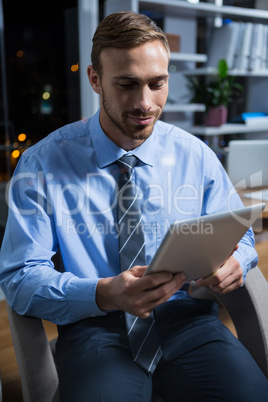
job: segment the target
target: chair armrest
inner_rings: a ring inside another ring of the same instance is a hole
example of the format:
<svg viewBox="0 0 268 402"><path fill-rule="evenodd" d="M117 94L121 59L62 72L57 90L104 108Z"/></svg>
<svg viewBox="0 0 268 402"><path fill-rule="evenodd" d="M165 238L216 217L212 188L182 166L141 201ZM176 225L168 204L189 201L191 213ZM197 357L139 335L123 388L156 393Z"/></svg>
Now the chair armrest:
<svg viewBox="0 0 268 402"><path fill-rule="evenodd" d="M192 296L199 298L214 298L226 309L232 320L237 332L238 338L249 351L266 376L268 377L268 289L268 283L258 267L256 267L248 272L244 286L232 292L223 295L210 291L205 288L193 288Z"/></svg>
<svg viewBox="0 0 268 402"><path fill-rule="evenodd" d="M41 319L31 317L19 316L7 303L7 309L12 338L21 379L22 385L23 398L24 402L37 402L59 401L58 390L58 375L51 351Z"/></svg>
<svg viewBox="0 0 268 402"><path fill-rule="evenodd" d="M264 373L268 378L268 292L268 284L260 269L257 267L249 271L244 286L236 290L225 295L222 295L214 293L214 295L219 302L225 307L233 322L237 332L238 338L249 351Z"/></svg>

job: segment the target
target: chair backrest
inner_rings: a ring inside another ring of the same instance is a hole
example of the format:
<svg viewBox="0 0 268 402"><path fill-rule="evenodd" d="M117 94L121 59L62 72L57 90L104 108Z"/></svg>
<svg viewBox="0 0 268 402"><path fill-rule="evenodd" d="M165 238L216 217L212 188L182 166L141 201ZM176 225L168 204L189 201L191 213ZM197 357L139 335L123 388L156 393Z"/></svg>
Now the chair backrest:
<svg viewBox="0 0 268 402"><path fill-rule="evenodd" d="M227 158L227 171L230 178L235 187L240 188L248 188L262 186L268 186L268 140L234 140L229 142L229 152Z"/></svg>
<svg viewBox="0 0 268 402"><path fill-rule="evenodd" d="M33 317L21 316L14 312L9 305L7 305L8 317L17 361L22 385L23 402L59 402L58 385L58 376L56 367L52 353L43 325L42 320Z"/></svg>
<svg viewBox="0 0 268 402"><path fill-rule="evenodd" d="M9 306L7 306L11 332L22 384L23 398L24 402L59 402L58 385L58 376L56 367L41 319L17 315ZM202 298L209 298L214 297L226 308L232 319L239 338L252 355L266 376L268 376L268 284L266 280L259 269L255 268L248 273L245 285L237 290L225 295L213 294L204 288L198 288L194 290L192 296Z"/></svg>

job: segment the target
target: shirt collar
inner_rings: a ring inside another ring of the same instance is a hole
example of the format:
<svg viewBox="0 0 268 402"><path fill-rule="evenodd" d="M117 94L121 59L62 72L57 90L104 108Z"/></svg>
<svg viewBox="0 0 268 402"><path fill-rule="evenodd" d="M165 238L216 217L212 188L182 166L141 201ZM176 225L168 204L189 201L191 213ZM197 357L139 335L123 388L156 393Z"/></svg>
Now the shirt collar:
<svg viewBox="0 0 268 402"><path fill-rule="evenodd" d="M153 132L147 140L143 142L140 146L133 150L128 152L118 146L106 136L100 125L99 118L100 111L98 111L92 118L90 121L90 131L94 149L97 157L98 163L100 168L103 168L113 163L125 154L134 155L144 163L148 165L153 166L154 162L154 137Z"/></svg>

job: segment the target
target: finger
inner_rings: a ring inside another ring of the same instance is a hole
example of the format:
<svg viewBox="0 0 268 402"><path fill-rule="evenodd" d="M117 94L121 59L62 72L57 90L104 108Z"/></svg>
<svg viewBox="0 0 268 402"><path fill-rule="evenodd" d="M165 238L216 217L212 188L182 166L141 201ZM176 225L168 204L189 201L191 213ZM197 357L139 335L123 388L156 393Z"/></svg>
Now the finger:
<svg viewBox="0 0 268 402"><path fill-rule="evenodd" d="M173 274L166 272L165 271L144 276L145 272L147 271L148 265L146 266L134 266L126 272L128 272L134 274L134 276L139 277L149 278L148 283L156 283L155 284L155 286L157 286L162 282L164 283L173 279ZM147 284L147 280L143 282Z"/></svg>
<svg viewBox="0 0 268 402"><path fill-rule="evenodd" d="M151 274L146 276L140 277L139 278L135 283L135 291L140 292L145 291L149 291L173 280L173 275L167 272L162 272L164 273L159 273Z"/></svg>
<svg viewBox="0 0 268 402"><path fill-rule="evenodd" d="M243 279L239 279L237 280L232 282L227 286L213 285L209 286L209 287L212 291L217 293L224 294L228 293L237 289L243 285Z"/></svg>
<svg viewBox="0 0 268 402"><path fill-rule="evenodd" d="M174 275L172 280L155 288L147 290L141 293L140 294L139 298L135 301L131 307L135 311L134 315L141 317L139 318L144 318L148 317L155 307L169 300L172 295L178 290L182 287L186 280L184 273L180 273L175 275Z"/></svg>
<svg viewBox="0 0 268 402"><path fill-rule="evenodd" d="M146 305L150 305L152 302L155 306L161 304L170 299L171 296L183 286L186 281L186 278L184 273L180 273L175 275L174 275L172 280L152 289L151 289L147 291L142 295L143 299L143 301Z"/></svg>
<svg viewBox="0 0 268 402"><path fill-rule="evenodd" d="M142 277L147 269L148 267L148 265L144 266L140 266L136 265L137 266L134 266L127 271L130 272L134 274L134 275L138 277Z"/></svg>
<svg viewBox="0 0 268 402"><path fill-rule="evenodd" d="M216 292L223 293L227 293L238 288L238 287L242 286L243 282L243 271L239 264L240 263L233 265L232 263L232 270L230 274L223 280L221 281L217 284L213 284L209 286L211 290L218 291Z"/></svg>
<svg viewBox="0 0 268 402"><path fill-rule="evenodd" d="M211 275L207 277L198 279L196 282L197 287L198 286L202 286L206 287L212 285L217 285L222 282L234 272L236 271L239 266L239 264L237 260L231 256L226 261L218 270Z"/></svg>
<svg viewBox="0 0 268 402"><path fill-rule="evenodd" d="M237 244L233 250L229 255L224 261L221 266L222 267L233 254L239 247L239 244Z"/></svg>
<svg viewBox="0 0 268 402"><path fill-rule="evenodd" d="M161 298L163 294L163 297L166 297L165 296L169 298L178 290L185 284L186 280L185 274L182 272L173 276L173 277L172 281L166 283L162 285L162 286L155 290L156 295Z"/></svg>
<svg viewBox="0 0 268 402"><path fill-rule="evenodd" d="M221 268L219 270L209 276L205 277L206 278L201 278L196 281L196 285L199 287L207 287L213 285L217 285L220 281L219 277L218 276L218 272Z"/></svg>

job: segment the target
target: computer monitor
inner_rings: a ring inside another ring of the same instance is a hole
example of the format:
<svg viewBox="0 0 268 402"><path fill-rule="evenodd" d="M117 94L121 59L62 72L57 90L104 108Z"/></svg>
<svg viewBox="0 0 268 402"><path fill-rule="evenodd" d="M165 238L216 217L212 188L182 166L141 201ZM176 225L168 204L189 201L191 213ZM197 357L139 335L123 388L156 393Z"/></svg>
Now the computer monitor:
<svg viewBox="0 0 268 402"><path fill-rule="evenodd" d="M227 159L227 171L232 182L236 188L267 187L268 185L268 139L266 140L234 140L229 142L229 151Z"/></svg>

